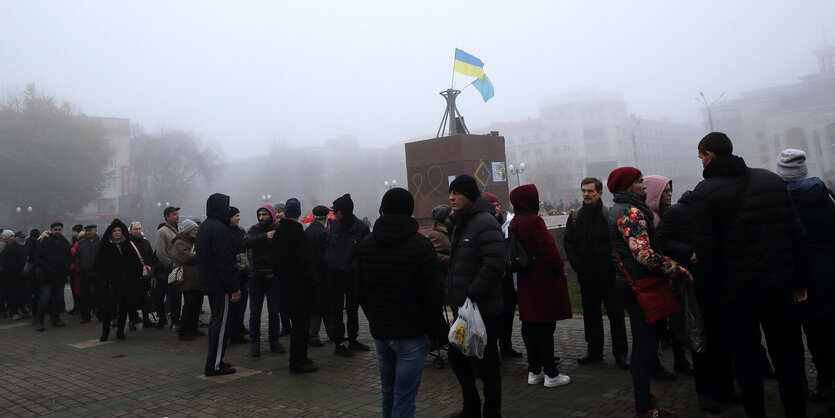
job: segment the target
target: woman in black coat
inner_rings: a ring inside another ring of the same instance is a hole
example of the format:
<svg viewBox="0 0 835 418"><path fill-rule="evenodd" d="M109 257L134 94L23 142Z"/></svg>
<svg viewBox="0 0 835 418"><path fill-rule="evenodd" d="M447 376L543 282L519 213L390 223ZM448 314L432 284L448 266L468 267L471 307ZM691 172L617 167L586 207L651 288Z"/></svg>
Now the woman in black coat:
<svg viewBox="0 0 835 418"><path fill-rule="evenodd" d="M136 298L142 272L142 265L137 251L127 237L128 229L126 225L118 219L114 219L104 234L96 261L96 269L102 278L103 284L99 298L102 326L100 341L105 341L109 338L110 324L114 309L118 309L118 319L117 338L121 340L126 339L124 329L128 312L136 309L138 304Z"/></svg>

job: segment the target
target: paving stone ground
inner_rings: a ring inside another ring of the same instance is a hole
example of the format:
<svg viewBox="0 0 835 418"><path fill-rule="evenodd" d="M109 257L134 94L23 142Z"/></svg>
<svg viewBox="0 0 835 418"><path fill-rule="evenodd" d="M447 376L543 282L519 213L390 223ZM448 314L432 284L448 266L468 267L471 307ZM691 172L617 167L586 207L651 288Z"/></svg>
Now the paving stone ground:
<svg viewBox="0 0 835 418"><path fill-rule="evenodd" d="M247 345L231 345L226 358L239 370L235 375L207 378L201 375L208 346L205 337L182 343L170 329L142 329L127 333L128 340L99 343L100 323L79 324L78 318L64 314L67 327L35 332L30 320L14 321L0 318L0 368L0 416L94 417L103 416L173 417L280 416L367 417L380 415L379 377L373 352L361 353L349 359L334 356L332 343L321 348L309 347L309 354L320 367L320 372L304 375L290 375L288 368L288 354L271 354L265 341L260 358L249 358ZM557 355L561 357L560 370L572 378L570 385L554 388L526 385L526 358L502 360L503 415L509 417L629 417L634 413L630 373L614 366L607 344L604 363L580 367L575 360L586 352L581 319L559 321L556 333ZM431 355L426 361L417 406L417 415L423 417L445 417L460 409L461 397L457 382L448 364L440 369L433 367ZM706 417L699 407L692 377L680 376L676 382L653 382L652 387L663 405L675 409L681 417ZM783 416L775 380L766 380L766 394L769 416ZM745 416L740 406L726 405L722 417ZM360 340L371 344L366 319L361 315ZM524 352L517 320L514 332L514 346ZM810 403L810 417L823 410L823 406ZM814 370L807 358L809 385L814 383ZM672 369L672 354L662 356L662 362ZM282 344L289 346L289 337L282 337ZM209 315L203 314L200 319L207 323ZM266 315L262 332L266 339Z"/></svg>

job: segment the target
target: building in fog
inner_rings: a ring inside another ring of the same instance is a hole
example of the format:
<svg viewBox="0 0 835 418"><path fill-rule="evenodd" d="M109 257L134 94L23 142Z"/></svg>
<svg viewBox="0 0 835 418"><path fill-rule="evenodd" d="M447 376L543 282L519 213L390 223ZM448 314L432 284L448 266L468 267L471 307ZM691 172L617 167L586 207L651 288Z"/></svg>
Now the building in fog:
<svg viewBox="0 0 835 418"><path fill-rule="evenodd" d="M701 177L701 167L696 156L695 144L704 134L702 126L674 123L664 120L643 119L628 113L626 101L620 92L586 89L544 99L538 117L514 122L497 122L482 131L498 131L506 140L507 163L517 165L523 161L528 168L520 176L520 183L534 183L540 191L541 199L552 203L579 199L579 183L584 177L593 176L605 180L610 171L620 166L635 165L646 174L661 174L673 179L676 195L688 188L692 188ZM516 187L515 175L510 176L510 187Z"/></svg>
<svg viewBox="0 0 835 418"><path fill-rule="evenodd" d="M80 212L67 214L63 219L68 228L74 224L97 224L100 228L109 224L113 219L121 217L126 222L130 222L130 218L134 213L135 199L131 195L132 183L132 175L130 161L130 126L129 119L123 118L95 117L84 117L97 124L113 153L105 169L106 180L105 185L98 198L90 202Z"/></svg>
<svg viewBox="0 0 835 418"><path fill-rule="evenodd" d="M743 157L750 166L775 170L777 157L784 148L796 148L806 151L809 176L817 176L829 181L835 180L835 46L814 52L818 62L819 71L814 74L799 77L799 81L792 84L742 92L739 99L724 101L704 110L705 125L709 126L711 118L714 129L727 133L734 143L735 153Z"/></svg>

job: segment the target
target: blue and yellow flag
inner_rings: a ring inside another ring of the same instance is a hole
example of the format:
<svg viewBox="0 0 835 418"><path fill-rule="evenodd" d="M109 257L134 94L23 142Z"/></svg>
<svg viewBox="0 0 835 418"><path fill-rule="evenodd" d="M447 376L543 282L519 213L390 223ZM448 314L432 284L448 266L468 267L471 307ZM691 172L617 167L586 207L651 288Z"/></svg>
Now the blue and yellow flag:
<svg viewBox="0 0 835 418"><path fill-rule="evenodd" d="M475 80L472 83L475 88L479 90L483 98L484 102L486 102L494 96L494 89L492 83L489 79L485 73L482 77Z"/></svg>
<svg viewBox="0 0 835 418"><path fill-rule="evenodd" d="M484 63L479 59L457 48L455 49L454 71L459 73L478 78L482 77L484 73L483 67Z"/></svg>

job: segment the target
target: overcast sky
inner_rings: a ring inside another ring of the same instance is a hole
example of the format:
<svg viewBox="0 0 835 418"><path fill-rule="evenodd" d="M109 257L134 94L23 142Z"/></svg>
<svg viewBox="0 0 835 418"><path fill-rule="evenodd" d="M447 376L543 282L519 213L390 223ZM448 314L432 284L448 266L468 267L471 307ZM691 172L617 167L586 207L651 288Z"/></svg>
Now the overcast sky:
<svg viewBox="0 0 835 418"><path fill-rule="evenodd" d="M738 97L738 92L794 82L802 75L818 72L812 51L835 43L835 0L772 1L392 1L265 1L261 2L153 1L0 1L0 91L5 95L34 82L42 92L73 102L88 115L122 117L151 129L160 126L189 130L220 146L229 159L254 155L267 148L270 138L280 138L297 145L317 144L343 134L356 136L367 147L436 134L445 106L438 92L451 86L454 48L458 47L485 61L485 70L495 86L495 97L485 104L472 86L463 92L457 104L471 129L536 116L542 98L587 87L622 91L631 111L645 118L668 117L671 121L700 122L696 96L701 90L710 100L727 91L726 98ZM459 89L473 79L459 74L454 79Z"/></svg>

